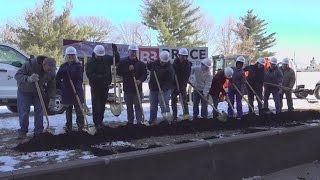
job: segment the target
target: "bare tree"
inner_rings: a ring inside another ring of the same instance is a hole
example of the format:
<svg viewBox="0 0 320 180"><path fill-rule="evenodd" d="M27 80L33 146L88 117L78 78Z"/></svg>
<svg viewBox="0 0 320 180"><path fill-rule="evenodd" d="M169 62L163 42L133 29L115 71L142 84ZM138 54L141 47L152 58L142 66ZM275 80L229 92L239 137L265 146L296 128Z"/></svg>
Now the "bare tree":
<svg viewBox="0 0 320 180"><path fill-rule="evenodd" d="M213 46L214 44L214 30L213 32L214 26L214 19L206 14L202 12L200 12L198 16L199 17L200 17L198 21L195 21L194 26L199 30L196 34L191 37L192 41L201 41L206 42L206 46L209 48Z"/></svg>
<svg viewBox="0 0 320 180"><path fill-rule="evenodd" d="M151 46L152 35L149 28L141 23L131 21L133 22L125 22L121 23L118 27L118 30L115 36L115 38L116 42L120 43L129 44L134 44L147 46Z"/></svg>
<svg viewBox="0 0 320 180"><path fill-rule="evenodd" d="M112 37L112 33L113 34L116 27L115 26L112 22L104 17L100 16L80 16L75 19L76 24L82 27L86 27L89 28L90 34L89 32L87 40L95 42L108 41L110 41Z"/></svg>
<svg viewBox="0 0 320 180"><path fill-rule="evenodd" d="M237 26L238 37L238 41L236 43L236 49L239 54L249 54L251 58L252 56L253 58L253 54L256 54L255 43L256 43L254 39L251 37L247 35L247 29L242 24L238 23ZM241 37L248 37L244 40L241 40L240 36Z"/></svg>
<svg viewBox="0 0 320 180"><path fill-rule="evenodd" d="M236 23L234 17L230 16L224 23L220 25L216 28L214 42L215 42L216 50L218 53L226 55L230 55L236 53L236 46L237 40L235 32L234 34L234 29L236 25Z"/></svg>
<svg viewBox="0 0 320 180"><path fill-rule="evenodd" d="M18 40L16 30L17 24L21 23L20 20L22 18L16 18L10 17L12 18L8 18L4 23L0 25L0 41L5 42L12 44L16 44L17 45L19 41Z"/></svg>

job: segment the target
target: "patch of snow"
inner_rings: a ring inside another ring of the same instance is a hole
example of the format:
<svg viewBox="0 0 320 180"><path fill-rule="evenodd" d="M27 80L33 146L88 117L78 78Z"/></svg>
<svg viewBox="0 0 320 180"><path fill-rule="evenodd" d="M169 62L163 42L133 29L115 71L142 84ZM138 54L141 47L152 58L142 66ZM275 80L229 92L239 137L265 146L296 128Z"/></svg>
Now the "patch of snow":
<svg viewBox="0 0 320 180"><path fill-rule="evenodd" d="M19 163L21 162L17 160L13 157L7 156L0 156L0 172L11 171L15 169L14 166L18 164Z"/></svg>
<svg viewBox="0 0 320 180"><path fill-rule="evenodd" d="M263 177L261 176L254 176L252 177L246 178L242 178L242 180L263 180Z"/></svg>
<svg viewBox="0 0 320 180"><path fill-rule="evenodd" d="M319 124L317 123L313 123L309 124L305 124L308 126L319 126Z"/></svg>
<svg viewBox="0 0 320 180"><path fill-rule="evenodd" d="M97 157L97 156L92 155L90 152L86 151L81 153L84 155L79 158L82 159L91 159Z"/></svg>
<svg viewBox="0 0 320 180"><path fill-rule="evenodd" d="M115 142L111 142L111 146L121 146L125 147L126 146L130 146L131 144L132 143L121 141L117 141Z"/></svg>

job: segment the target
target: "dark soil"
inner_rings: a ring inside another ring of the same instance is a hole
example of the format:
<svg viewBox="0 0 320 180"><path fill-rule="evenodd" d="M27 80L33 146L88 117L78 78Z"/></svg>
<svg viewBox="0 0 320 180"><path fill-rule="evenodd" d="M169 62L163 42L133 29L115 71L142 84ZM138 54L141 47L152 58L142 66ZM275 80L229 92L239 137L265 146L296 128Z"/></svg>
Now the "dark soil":
<svg viewBox="0 0 320 180"><path fill-rule="evenodd" d="M73 132L65 134L55 135L44 133L36 137L31 139L27 142L17 145L14 149L21 152L26 152L45 151L57 149L71 150L72 149L85 149L92 148L91 145L100 144L104 142L121 141L128 141L136 139L147 138L153 136L176 135L180 135L206 131L227 130L246 129L249 127L269 126L270 127L286 126L288 124L303 122L310 120L320 119L320 113L317 111L296 111L294 112L283 112L279 114L268 114L260 116L253 114L245 115L241 120L230 118L225 122L218 121L217 119L203 119L192 121L186 121L170 124L163 122L156 126L130 125L120 126L116 128L112 128L105 126L102 133L93 135L93 136L83 132ZM123 150L118 150L116 151L120 152ZM131 147L126 147L130 149Z"/></svg>

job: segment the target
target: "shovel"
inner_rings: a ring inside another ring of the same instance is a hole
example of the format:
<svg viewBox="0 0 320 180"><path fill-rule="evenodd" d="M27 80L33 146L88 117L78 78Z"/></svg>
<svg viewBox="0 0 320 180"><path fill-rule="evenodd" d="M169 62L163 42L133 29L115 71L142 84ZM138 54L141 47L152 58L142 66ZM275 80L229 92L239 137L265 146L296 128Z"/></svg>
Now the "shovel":
<svg viewBox="0 0 320 180"><path fill-rule="evenodd" d="M161 89L157 75L155 71L154 70L155 79L157 83L158 88L161 98L163 105L163 107L166 109L167 108L165 102L164 96L163 95L163 91ZM163 112L162 114L163 118L170 122L171 122L173 118L170 112Z"/></svg>
<svg viewBox="0 0 320 180"><path fill-rule="evenodd" d="M149 126L149 123L145 120L144 115L144 111L142 105L141 99L140 92L138 88L137 82L134 71L133 73L133 76L135 87L139 102L140 108L142 112L142 123L147 126Z"/></svg>
<svg viewBox="0 0 320 180"><path fill-rule="evenodd" d="M260 98L254 90L247 80L245 80L246 83L250 89L254 94L256 97L257 101L260 101L258 102L262 104L263 107L264 102L263 104L263 100L260 99ZM262 108L263 111L268 114L269 113L271 113L269 109L267 108Z"/></svg>
<svg viewBox="0 0 320 180"><path fill-rule="evenodd" d="M253 112L254 112L254 108L249 104L249 102L244 96L235 84L231 82L232 85L240 95L247 103L249 107L252 111Z"/></svg>
<svg viewBox="0 0 320 180"><path fill-rule="evenodd" d="M113 78L114 94L114 101L110 106L111 111L114 116L118 117L121 113L122 106L121 103L117 102L116 93L116 71L115 67L116 69L115 59L115 55L113 55L113 65L114 71Z"/></svg>
<svg viewBox="0 0 320 180"><path fill-rule="evenodd" d="M291 88L290 88L283 86L271 83L265 82L263 83L273 86L282 88L287 90L288 91L294 92L295 91ZM305 98L301 98L307 100L309 104L310 103L316 103L319 101L317 100L312 100Z"/></svg>
<svg viewBox="0 0 320 180"><path fill-rule="evenodd" d="M255 95L257 100L262 104L263 104L263 102L254 90L247 80L245 80L246 83L250 89L254 94Z"/></svg>
<svg viewBox="0 0 320 180"><path fill-rule="evenodd" d="M90 127L89 129L89 125L87 120L86 115L84 108L84 107L81 102L77 93L76 92L74 85L72 81L68 72L67 73L69 80L71 86L74 94L77 100L79 106L81 110L82 114L83 115L85 120L86 126L84 130L86 132L90 134L90 135L94 135L96 131L94 127Z"/></svg>
<svg viewBox="0 0 320 180"><path fill-rule="evenodd" d="M38 81L35 81L35 83L37 91L40 101L43 112L45 115L47 124L45 130L47 132L51 134L54 134L54 131L53 130L49 128L49 120L47 111L45 105L41 91L39 86Z"/></svg>
<svg viewBox="0 0 320 180"><path fill-rule="evenodd" d="M206 97L205 98L203 94L201 94L189 81L190 86L194 88L193 89L202 97L202 99L206 101L208 105L209 104L218 114L218 117L217 118L219 121L226 122L227 118L227 114L225 112L221 112L212 104L208 101Z"/></svg>
<svg viewBox="0 0 320 180"><path fill-rule="evenodd" d="M179 93L179 99L182 106L183 111L183 115L182 120L186 120L190 118L189 114L185 114L186 110L185 109L184 103L180 89L179 84L178 78L177 77L175 73L175 80L177 87L177 89Z"/></svg>

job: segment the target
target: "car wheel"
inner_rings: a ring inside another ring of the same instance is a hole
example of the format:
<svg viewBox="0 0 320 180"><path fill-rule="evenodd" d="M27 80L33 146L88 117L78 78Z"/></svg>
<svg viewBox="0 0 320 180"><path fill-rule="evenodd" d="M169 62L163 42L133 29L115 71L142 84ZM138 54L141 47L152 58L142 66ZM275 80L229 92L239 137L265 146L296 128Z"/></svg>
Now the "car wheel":
<svg viewBox="0 0 320 180"><path fill-rule="evenodd" d="M18 112L17 107L18 106L7 106L7 109L12 112L15 113L17 113Z"/></svg>
<svg viewBox="0 0 320 180"><path fill-rule="evenodd" d="M60 114L64 113L65 109L64 105L61 103L62 99L61 92L60 90L57 90L56 95L55 102L55 106L53 110L51 112L51 110L47 108L48 113L49 115Z"/></svg>
<svg viewBox="0 0 320 180"><path fill-rule="evenodd" d="M320 99L320 85L317 85L314 91L314 94L317 99Z"/></svg>

